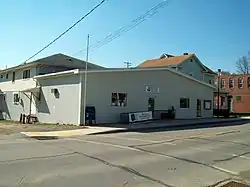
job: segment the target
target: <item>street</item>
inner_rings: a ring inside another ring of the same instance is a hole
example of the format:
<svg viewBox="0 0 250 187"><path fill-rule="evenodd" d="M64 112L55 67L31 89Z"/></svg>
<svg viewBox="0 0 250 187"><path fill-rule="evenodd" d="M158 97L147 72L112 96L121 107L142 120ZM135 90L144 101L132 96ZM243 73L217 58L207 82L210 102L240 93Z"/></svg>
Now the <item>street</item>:
<svg viewBox="0 0 250 187"><path fill-rule="evenodd" d="M250 124L237 125L206 128L178 129L161 129L153 131L128 132L113 134L106 134L82 136L75 136L57 139L34 139L28 138L18 135L2 136L0 139L0 174L1 178L0 183L1 187L9 186L42 187L48 186L59 187L77 186L100 187L120 187L127 186L140 187L183 186L187 187L209 186L224 180L234 179L239 179L250 180Z"/></svg>

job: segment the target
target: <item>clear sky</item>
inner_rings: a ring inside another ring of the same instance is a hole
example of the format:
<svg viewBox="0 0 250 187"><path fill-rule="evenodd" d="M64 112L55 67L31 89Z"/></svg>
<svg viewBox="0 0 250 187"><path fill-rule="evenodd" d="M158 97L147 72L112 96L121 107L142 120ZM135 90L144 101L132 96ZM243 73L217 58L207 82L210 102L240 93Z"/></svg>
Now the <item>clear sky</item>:
<svg viewBox="0 0 250 187"><path fill-rule="evenodd" d="M240 57L246 54L250 49L250 26L249 22L250 18L250 0L169 0L169 5L129 32L98 49L91 50L89 61L108 67L124 67L124 61L129 61L135 66L147 59L157 58L163 53L169 53L174 55L178 55L184 52L195 53L202 62L209 67L215 70L219 68L224 70L235 71L235 61ZM21 63L65 30L99 2L99 0L0 0L0 10L1 14L0 19L1 26L0 33L0 46L1 56L0 67L17 65ZM90 43L94 43L99 40L112 33L121 27L128 24L153 6L162 0L108 0L106 3L54 44L35 58L34 59L47 56L56 53L64 53L68 55L72 55L81 49L85 49L87 34L90 33ZM85 59L86 53L80 53L74 57Z"/></svg>

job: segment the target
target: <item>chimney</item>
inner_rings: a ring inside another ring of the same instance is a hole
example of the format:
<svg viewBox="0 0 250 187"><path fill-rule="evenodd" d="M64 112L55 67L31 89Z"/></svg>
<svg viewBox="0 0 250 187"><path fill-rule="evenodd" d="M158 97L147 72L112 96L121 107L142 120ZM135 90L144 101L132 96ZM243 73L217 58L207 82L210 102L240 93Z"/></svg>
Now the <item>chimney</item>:
<svg viewBox="0 0 250 187"><path fill-rule="evenodd" d="M187 55L189 54L185 52L184 54L183 52L183 55Z"/></svg>

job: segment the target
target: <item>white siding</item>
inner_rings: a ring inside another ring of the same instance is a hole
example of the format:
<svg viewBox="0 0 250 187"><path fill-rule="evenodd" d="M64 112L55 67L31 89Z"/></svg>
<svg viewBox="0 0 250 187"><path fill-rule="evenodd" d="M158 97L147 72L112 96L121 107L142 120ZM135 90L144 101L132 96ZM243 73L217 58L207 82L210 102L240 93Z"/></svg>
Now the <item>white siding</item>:
<svg viewBox="0 0 250 187"><path fill-rule="evenodd" d="M49 123L75 124L78 124L79 108L79 75L72 75L70 76L66 76L47 79L39 80L39 82L42 88L41 99L37 103L37 117L40 122ZM50 90L55 88L59 90L59 94L57 98Z"/></svg>
<svg viewBox="0 0 250 187"><path fill-rule="evenodd" d="M196 118L196 100L198 99L202 100L202 117L212 117L212 110L204 110L203 103L204 100L213 100L213 88L211 88L171 72L162 70L163 71L149 71L127 72L99 73L94 73L88 74L87 95L87 105L91 105L96 107L97 123L111 123L119 121L120 113L124 112L147 111L148 109L148 97L155 97L155 110L166 110L173 105L176 109L176 118L181 119ZM111 96L112 92L118 92L127 93L128 97L127 103L127 107L111 107ZM180 109L180 98L185 97L190 98L190 109ZM152 85L160 89L160 93L150 94L152 93L145 92L145 85Z"/></svg>

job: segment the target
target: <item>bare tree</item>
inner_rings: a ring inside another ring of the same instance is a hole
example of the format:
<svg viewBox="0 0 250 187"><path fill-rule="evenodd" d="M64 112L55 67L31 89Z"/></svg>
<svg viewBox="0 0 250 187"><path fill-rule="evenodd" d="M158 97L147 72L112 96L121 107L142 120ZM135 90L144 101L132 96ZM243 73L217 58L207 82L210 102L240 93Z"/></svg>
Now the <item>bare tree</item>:
<svg viewBox="0 0 250 187"><path fill-rule="evenodd" d="M250 51L247 56L244 56L239 59L236 63L237 72L243 74L249 74L250 72Z"/></svg>

